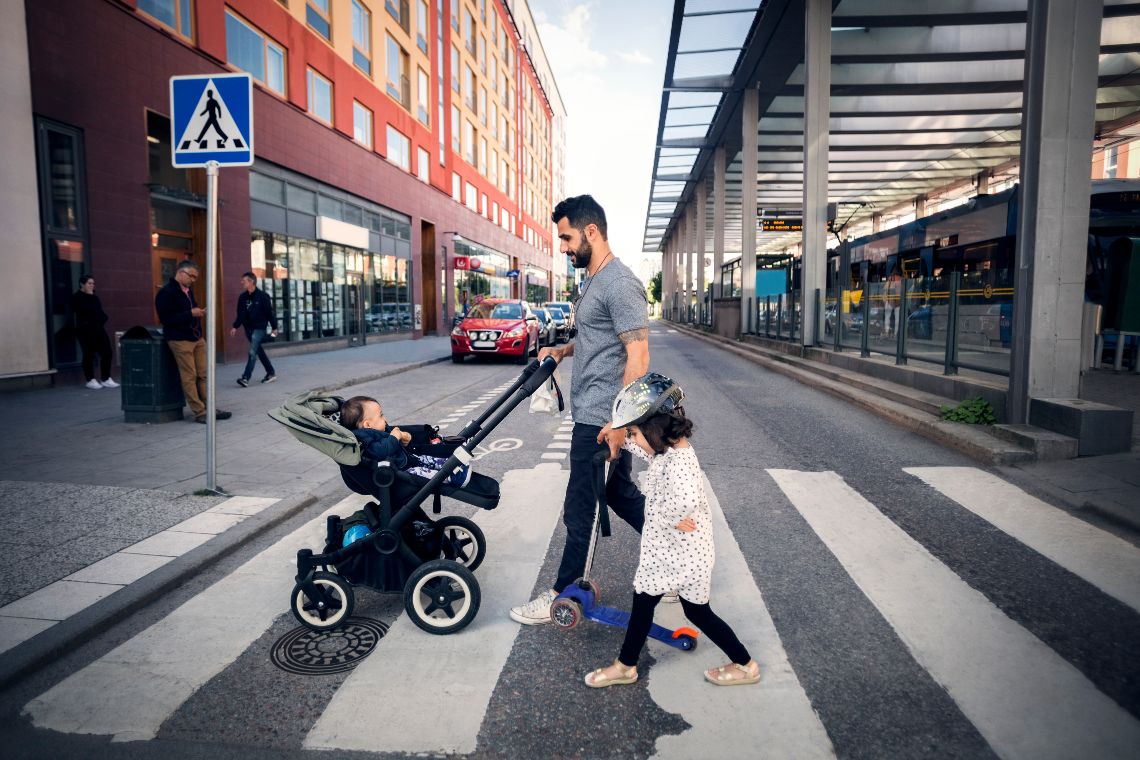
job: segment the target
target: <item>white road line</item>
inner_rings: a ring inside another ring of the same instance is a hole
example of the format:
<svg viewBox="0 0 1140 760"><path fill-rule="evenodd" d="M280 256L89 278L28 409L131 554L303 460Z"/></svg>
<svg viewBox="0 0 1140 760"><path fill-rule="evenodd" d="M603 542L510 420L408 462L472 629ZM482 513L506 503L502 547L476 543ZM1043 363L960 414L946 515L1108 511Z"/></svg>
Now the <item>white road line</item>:
<svg viewBox="0 0 1140 760"><path fill-rule="evenodd" d="M568 454L565 452L543 452L540 456L541 459L557 460L561 460L567 458Z"/></svg>
<svg viewBox="0 0 1140 760"><path fill-rule="evenodd" d="M897 632L916 660L943 686L1001 758L1129 757L1140 744L1140 723L1088 681L1077 669L1016 623L946 567L834 473L768 470L772 477L872 603Z"/></svg>
<svg viewBox="0 0 1140 760"><path fill-rule="evenodd" d="M572 447L572 443L568 441L553 441L547 444L547 449L569 449Z"/></svg>
<svg viewBox="0 0 1140 760"><path fill-rule="evenodd" d="M305 739L304 748L445 754L473 753L487 705L521 626L508 618L509 607L529 599L559 516L568 472L551 463L528 470L510 470L503 480L500 507L474 516L487 538L487 558L476 572L483 600L477 616L467 629L445 637L423 632L404 615L397 619L371 656L362 662L341 686Z"/></svg>
<svg viewBox="0 0 1140 760"><path fill-rule="evenodd" d="M288 607L289 595L294 584L296 550L306 548L322 549L327 514L349 514L368 501L364 496L352 495L265 550L155 624L77 672L27 704L23 710L37 727L72 733L111 735L115 741L152 740L162 723L196 691L248 648Z"/></svg>
<svg viewBox="0 0 1140 760"><path fill-rule="evenodd" d="M1140 610L1140 550L1131 544L1066 513L1028 494L1016 486L990 473L972 467L926 467L903 469L1027 546L1136 610Z"/></svg>
<svg viewBox="0 0 1140 760"><path fill-rule="evenodd" d="M693 727L677 736L662 736L657 740L655 758L685 760L701 757L778 758L834 758L834 752L825 729L797 679L745 559L729 529L708 479L704 484L712 507L716 553L711 601L760 664L762 676L758 686L720 689L703 681L702 670L725 663L726 657L706 639L692 654L650 640L650 649L657 661L649 674L648 687L650 695L662 709L678 714ZM659 605L656 612L657 622L672 628L687 624L679 605ZM614 605L628 605L633 591L615 590L608 594ZM611 654L602 653L598 660L601 665Z"/></svg>

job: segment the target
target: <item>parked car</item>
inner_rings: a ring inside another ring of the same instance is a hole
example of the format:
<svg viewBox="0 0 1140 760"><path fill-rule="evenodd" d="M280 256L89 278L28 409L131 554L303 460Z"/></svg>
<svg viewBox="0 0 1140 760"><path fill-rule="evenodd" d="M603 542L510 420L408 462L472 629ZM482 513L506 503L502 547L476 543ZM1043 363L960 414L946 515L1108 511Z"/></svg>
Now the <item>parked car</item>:
<svg viewBox="0 0 1140 760"><path fill-rule="evenodd" d="M569 317L559 308L555 307L546 307L546 311L553 321L555 327L554 340L555 343L567 341L569 339L570 323Z"/></svg>
<svg viewBox="0 0 1140 760"><path fill-rule="evenodd" d="M460 364L467 355L493 355L512 356L520 364L525 364L532 353L537 353L540 341L539 320L525 301L504 299L485 299L468 310L468 315L451 330L452 361Z"/></svg>
<svg viewBox="0 0 1140 760"><path fill-rule="evenodd" d="M548 302L544 304L545 308L556 308L560 310L567 320L567 337L574 324L574 308L572 302Z"/></svg>
<svg viewBox="0 0 1140 760"><path fill-rule="evenodd" d="M551 346L555 345L557 341L556 334L556 326L553 319L550 314L547 309L537 308L532 310L538 320L539 330L539 346Z"/></svg>

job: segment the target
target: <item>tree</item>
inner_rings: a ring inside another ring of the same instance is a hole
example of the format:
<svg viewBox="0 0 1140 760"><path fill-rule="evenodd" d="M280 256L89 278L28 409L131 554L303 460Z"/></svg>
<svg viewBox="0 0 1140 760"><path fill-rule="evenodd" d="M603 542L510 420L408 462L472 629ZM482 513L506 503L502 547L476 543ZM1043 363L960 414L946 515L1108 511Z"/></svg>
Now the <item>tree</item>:
<svg viewBox="0 0 1140 760"><path fill-rule="evenodd" d="M647 292L649 303L660 303L661 299L662 279L662 272L658 271L651 279L647 288Z"/></svg>

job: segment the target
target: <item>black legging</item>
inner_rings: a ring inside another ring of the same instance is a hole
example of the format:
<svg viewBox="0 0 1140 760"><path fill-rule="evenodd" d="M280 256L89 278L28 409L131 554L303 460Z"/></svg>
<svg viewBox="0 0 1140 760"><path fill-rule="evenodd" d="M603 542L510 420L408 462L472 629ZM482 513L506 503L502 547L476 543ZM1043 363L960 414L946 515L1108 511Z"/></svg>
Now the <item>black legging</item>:
<svg viewBox="0 0 1140 760"><path fill-rule="evenodd" d="M736 664L743 666L748 664L752 658L731 628L714 612L709 604L695 604L681 597L680 601L686 617ZM632 667L636 665L652 624L654 610L662 597L635 592L630 619L618 659L625 667Z"/></svg>
<svg viewBox="0 0 1140 760"><path fill-rule="evenodd" d="M82 363L86 381L95 379L94 361L97 354L99 358L101 381L105 381L110 378L111 368L111 344L105 331L101 328L93 331L78 331L77 338L82 350Z"/></svg>

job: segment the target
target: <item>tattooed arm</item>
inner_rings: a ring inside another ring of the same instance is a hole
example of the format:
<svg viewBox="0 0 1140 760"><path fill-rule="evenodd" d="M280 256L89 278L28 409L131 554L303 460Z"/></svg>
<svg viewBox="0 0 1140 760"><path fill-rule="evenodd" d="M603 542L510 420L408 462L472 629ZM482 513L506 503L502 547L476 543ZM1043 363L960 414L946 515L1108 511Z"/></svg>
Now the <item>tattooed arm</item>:
<svg viewBox="0 0 1140 760"><path fill-rule="evenodd" d="M623 386L649 372L649 353L648 328L639 328L622 333L618 336L626 350L626 363L622 381Z"/></svg>

